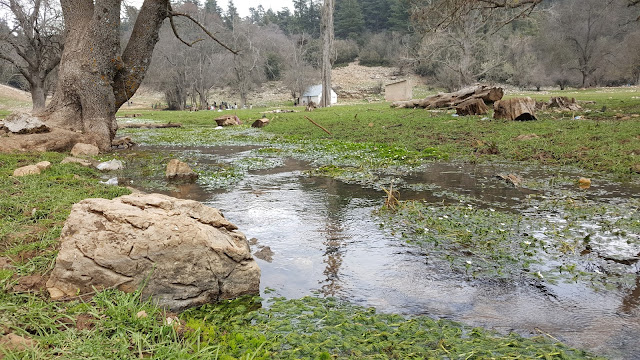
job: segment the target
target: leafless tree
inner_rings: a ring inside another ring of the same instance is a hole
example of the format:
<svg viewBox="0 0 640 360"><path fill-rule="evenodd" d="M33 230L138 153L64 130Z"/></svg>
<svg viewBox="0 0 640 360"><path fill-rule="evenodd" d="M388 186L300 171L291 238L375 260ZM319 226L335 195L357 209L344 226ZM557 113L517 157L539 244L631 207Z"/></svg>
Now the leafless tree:
<svg viewBox="0 0 640 360"><path fill-rule="evenodd" d="M580 74L579 86L583 87L596 85L596 74L604 69L613 59L617 46L622 40L626 31L624 24L629 22L624 19L625 13L622 4L615 0L563 0L551 10L551 15L547 23L548 39L552 45L550 50L568 60L557 66L574 71Z"/></svg>
<svg viewBox="0 0 640 360"><path fill-rule="evenodd" d="M316 83L318 79L317 70L305 60L309 49L308 45L310 40L306 34L292 36L289 40L289 43L284 48L287 61L287 66L283 80L290 92L294 102L302 95L306 88Z"/></svg>
<svg viewBox="0 0 640 360"><path fill-rule="evenodd" d="M63 44L61 13L47 0L0 0L0 9L3 8L11 14L13 19L13 24L4 28L0 34L0 59L12 64L28 83L32 98L33 110L44 109L47 95L48 84L47 80L59 63Z"/></svg>

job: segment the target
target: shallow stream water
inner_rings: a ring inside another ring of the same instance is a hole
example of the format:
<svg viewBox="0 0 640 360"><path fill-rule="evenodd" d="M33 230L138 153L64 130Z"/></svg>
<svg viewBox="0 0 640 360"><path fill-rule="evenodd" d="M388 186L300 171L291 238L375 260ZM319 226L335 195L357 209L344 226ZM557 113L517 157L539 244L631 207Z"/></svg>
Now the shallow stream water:
<svg viewBox="0 0 640 360"><path fill-rule="evenodd" d="M337 297L364 306L375 307L378 311L445 318L504 332L515 331L526 336L546 334L570 345L613 358L640 358L640 280L637 265L629 264L629 271L636 274L635 288L596 290L579 283L547 284L543 287L533 282L523 281L463 279L429 261L429 254L419 247L408 244L389 230L374 213L384 202L384 191L342 182L331 178L306 176L303 172L310 168L308 162L286 158L277 167L250 172L238 183L227 190L212 190L197 184L182 185L167 194L181 198L194 199L221 210L251 241L252 253L268 246L273 253L269 261L257 259L262 272L261 291L263 297L280 296L295 298L308 295ZM542 191L510 187L495 180L493 175L504 171L500 165L472 165L433 163L420 172L411 174L401 179L408 189L413 184L426 184L429 189L401 191L401 199L420 199L439 204L458 201L455 194L474 199L478 204L516 211L527 211L526 199L531 195L540 195ZM222 163L243 157L256 156L252 147L170 148L146 148L173 153L178 157L186 151L202 161ZM605 198L612 202L630 197L637 197L640 190L637 185L593 186L584 196ZM535 176L545 181L558 174L543 174L521 168L522 176Z"/></svg>

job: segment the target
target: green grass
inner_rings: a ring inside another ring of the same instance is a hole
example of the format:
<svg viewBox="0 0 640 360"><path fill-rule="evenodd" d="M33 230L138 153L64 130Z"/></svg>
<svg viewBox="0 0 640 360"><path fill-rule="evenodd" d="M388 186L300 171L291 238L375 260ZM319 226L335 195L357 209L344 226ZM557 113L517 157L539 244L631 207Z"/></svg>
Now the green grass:
<svg viewBox="0 0 640 360"><path fill-rule="evenodd" d="M394 359L455 358L477 359L486 358L503 359L526 358L567 359L595 358L581 351L572 349L542 336L526 339L514 334L503 336L478 328L471 328L448 320L434 320L425 316L407 318L399 315L379 314L374 310L351 305L332 299L305 298L296 300L274 299L263 309L258 298L245 298L190 310L180 315L180 322L168 324L166 319L171 316L150 303L141 300L138 293L126 294L112 290L99 293L89 301L49 302L32 295L13 294L0 289L0 322L3 326L2 330L35 340L37 345L21 351L0 349L7 359L44 358L87 359L125 359L142 358L165 359Z"/></svg>
<svg viewBox="0 0 640 360"><path fill-rule="evenodd" d="M574 166L590 171L608 172L624 177L637 176L637 170L631 170L640 165L640 100L636 88L624 89L615 90L606 89L566 91L541 94L535 92L521 94L548 100L551 95L573 96L580 100L596 102L584 105L585 111L573 113L540 112L537 121L517 122L494 120L487 116L453 117L451 111L430 111L419 109L392 109L385 103L337 106L308 112L266 114L273 122L261 131L277 136L281 141L330 143L335 140L342 143L363 144L371 150L382 146L408 152L432 152L442 158L455 159L471 162L503 160L562 166ZM205 128L189 133L192 142L199 137L208 138L208 128L215 126L213 119L221 113L208 111L192 112L154 112L142 112L144 117L162 122L179 122L188 127ZM234 113L247 124L264 114L266 109L225 111L224 114ZM309 117L330 131L331 136L308 121L305 116ZM538 136L528 140L516 140L517 136L531 134ZM149 141L152 142L171 143L171 137ZM578 121L572 118L578 115L582 116ZM182 139L176 137L175 142L181 143Z"/></svg>
<svg viewBox="0 0 640 360"><path fill-rule="evenodd" d="M59 164L66 155L58 153L44 153L42 154L0 154L0 256L7 256L11 258L28 258L28 263L19 266L36 264L35 268L30 268L22 273L42 272L49 268L54 259L57 242L64 220L68 217L72 205L85 198L96 197L113 198L130 192L126 188L108 186L98 183L98 171L73 164ZM41 161L49 161L52 165L50 169L45 170L39 175L30 175L22 177L12 177L13 170L19 167L34 164ZM19 256L24 253L30 253L29 256Z"/></svg>

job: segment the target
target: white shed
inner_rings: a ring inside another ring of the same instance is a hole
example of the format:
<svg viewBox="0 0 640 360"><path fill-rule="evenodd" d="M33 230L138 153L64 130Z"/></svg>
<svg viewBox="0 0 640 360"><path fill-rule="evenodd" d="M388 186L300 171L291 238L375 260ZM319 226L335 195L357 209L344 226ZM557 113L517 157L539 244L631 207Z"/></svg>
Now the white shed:
<svg viewBox="0 0 640 360"><path fill-rule="evenodd" d="M320 104L322 97L322 85L320 84L311 86L304 92L300 98L300 102L302 105L306 105L310 102L314 102L316 105ZM331 91L331 99L330 104L337 104L337 95L332 88Z"/></svg>

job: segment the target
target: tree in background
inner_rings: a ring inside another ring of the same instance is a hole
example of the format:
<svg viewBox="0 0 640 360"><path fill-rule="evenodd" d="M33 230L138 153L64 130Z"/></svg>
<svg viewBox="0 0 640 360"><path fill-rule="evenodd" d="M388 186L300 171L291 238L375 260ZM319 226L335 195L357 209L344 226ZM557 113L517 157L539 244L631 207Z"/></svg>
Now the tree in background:
<svg viewBox="0 0 640 360"><path fill-rule="evenodd" d="M625 24L632 20L625 13L623 4L615 0L584 0L580 1L562 0L552 10L546 22L547 29L556 48L552 50L556 53L562 53L562 57L568 61L554 64L560 67L578 72L581 76L578 84L582 87L597 85L599 73L606 68L606 64L611 62L619 50L618 45L622 42L625 32Z"/></svg>
<svg viewBox="0 0 640 360"><path fill-rule="evenodd" d="M351 39L355 40L360 38L364 30L365 22L362 10L358 1L356 0L343 0L338 5L335 10L334 27L335 25L335 36L341 39Z"/></svg>
<svg viewBox="0 0 640 360"><path fill-rule="evenodd" d="M59 63L63 46L62 21L60 12L47 0L1 0L0 7L12 13L14 21L14 25L2 27L0 35L0 59L12 64L15 68L26 81L32 98L33 110L42 110L45 106L50 76Z"/></svg>

